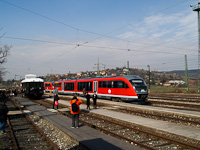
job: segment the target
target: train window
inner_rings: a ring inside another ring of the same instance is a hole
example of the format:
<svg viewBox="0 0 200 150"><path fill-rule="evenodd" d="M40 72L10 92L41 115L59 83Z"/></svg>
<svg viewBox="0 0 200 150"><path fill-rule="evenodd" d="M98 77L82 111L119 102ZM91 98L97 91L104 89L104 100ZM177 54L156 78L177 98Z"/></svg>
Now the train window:
<svg viewBox="0 0 200 150"><path fill-rule="evenodd" d="M113 81L113 88L128 88L128 86L125 82L121 81Z"/></svg>
<svg viewBox="0 0 200 150"><path fill-rule="evenodd" d="M46 87L51 87L50 83L46 83L45 86Z"/></svg>
<svg viewBox="0 0 200 150"><path fill-rule="evenodd" d="M107 81L107 88L112 88L112 81Z"/></svg>
<svg viewBox="0 0 200 150"><path fill-rule="evenodd" d="M56 83L55 82L54 87L61 87L61 83Z"/></svg>
<svg viewBox="0 0 200 150"><path fill-rule="evenodd" d="M30 82L29 85L29 87L43 87L44 85L44 83L42 82Z"/></svg>
<svg viewBox="0 0 200 150"><path fill-rule="evenodd" d="M104 88L108 87L106 85L106 82L104 80L103 83L102 87Z"/></svg>
<svg viewBox="0 0 200 150"><path fill-rule="evenodd" d="M99 81L99 88L128 88L128 86L125 82L121 81Z"/></svg>
<svg viewBox="0 0 200 150"><path fill-rule="evenodd" d="M144 86L146 84L142 81L144 80L130 80L131 84L134 86Z"/></svg>
<svg viewBox="0 0 200 150"><path fill-rule="evenodd" d="M84 87L86 91L92 91L92 82L78 82L78 91L82 91L83 89Z"/></svg>
<svg viewBox="0 0 200 150"><path fill-rule="evenodd" d="M65 90L74 90L74 83L65 83Z"/></svg>
<svg viewBox="0 0 200 150"><path fill-rule="evenodd" d="M99 87L102 88L112 88L112 81L99 81Z"/></svg>
<svg viewBox="0 0 200 150"><path fill-rule="evenodd" d="M104 82L100 81L99 82L99 88L103 87L103 84L102 83Z"/></svg>

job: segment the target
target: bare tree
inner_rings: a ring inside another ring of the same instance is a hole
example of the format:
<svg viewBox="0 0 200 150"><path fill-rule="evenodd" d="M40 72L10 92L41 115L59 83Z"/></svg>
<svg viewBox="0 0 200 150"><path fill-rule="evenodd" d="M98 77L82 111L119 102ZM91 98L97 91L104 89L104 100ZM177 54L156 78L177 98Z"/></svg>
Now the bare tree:
<svg viewBox="0 0 200 150"><path fill-rule="evenodd" d="M2 64L6 62L6 57L9 55L11 46L4 45L3 47L0 47L0 64Z"/></svg>
<svg viewBox="0 0 200 150"><path fill-rule="evenodd" d="M10 50L11 46L4 45L2 48L0 45L0 82L2 82L3 78L2 77L5 73L5 68L2 67L2 64L6 63L7 59L6 61L6 57L10 54Z"/></svg>

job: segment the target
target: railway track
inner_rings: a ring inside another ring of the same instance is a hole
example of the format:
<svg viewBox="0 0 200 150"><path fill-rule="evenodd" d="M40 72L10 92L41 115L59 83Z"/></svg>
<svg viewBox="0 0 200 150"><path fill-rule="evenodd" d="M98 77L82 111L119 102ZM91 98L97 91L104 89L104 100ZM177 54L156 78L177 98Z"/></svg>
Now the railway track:
<svg viewBox="0 0 200 150"><path fill-rule="evenodd" d="M7 145L7 147L0 145L0 149L17 149L15 150L22 149L38 149L49 150L58 149L58 147L46 139L48 138L41 135L42 132L37 128L37 127L33 125L29 119L28 119L24 113L20 112L20 110L10 101L8 101L6 105L9 107L10 112L16 112L18 113L10 114L8 118L9 131L6 136L8 137L5 137L9 139L10 145Z"/></svg>
<svg viewBox="0 0 200 150"><path fill-rule="evenodd" d="M98 115L95 115L91 113L86 112L82 112L80 115L80 122L83 122L82 123L90 126L106 133L136 145L138 145L146 149L198 149L198 145L196 145L197 141L191 141L187 143L187 142L184 141L186 140L180 139L177 140L176 134L171 137L168 136L170 135L159 134L161 135L157 134L159 133L153 134L151 129L147 129L145 130L138 126L133 124L122 122L118 120L114 120L113 118L110 118ZM52 103L43 100L41 101L37 101L37 103L44 106L48 108L52 108ZM68 110L67 112L59 112L66 116L71 117ZM66 108L67 106L58 105L60 106L58 107L64 107Z"/></svg>
<svg viewBox="0 0 200 150"><path fill-rule="evenodd" d="M186 110L199 111L200 111L200 96L198 95L179 94L178 94L150 94L148 101L152 106L162 107L171 108Z"/></svg>
<svg viewBox="0 0 200 150"><path fill-rule="evenodd" d="M149 96L150 99L159 99L173 101L187 102L200 103L200 95L194 94L196 95L182 94L171 94L173 93L168 94L164 93L166 94L162 93L163 94L159 93L157 94L153 93L150 93Z"/></svg>
<svg viewBox="0 0 200 150"><path fill-rule="evenodd" d="M85 150L85 149L81 147L77 141L73 139L69 136L67 135L62 131L46 120L38 116L33 114L28 114L30 115L27 115L28 120L33 124L34 124L34 127L38 129L36 130L40 130L40 132L52 146L54 150L66 149L81 150ZM21 109L19 110L23 110L24 109L23 105L21 105L17 100L17 107ZM16 102L16 99L15 100Z"/></svg>
<svg viewBox="0 0 200 150"><path fill-rule="evenodd" d="M136 107L126 107L119 105L113 106L113 104L109 105L108 103L98 102L98 107L102 107L101 108L110 110L124 113L129 114L135 115L139 116L153 119L166 121L175 123L179 124L183 124L188 126L200 128L200 120L197 116L197 118L194 117L192 118L189 116L177 114L166 112L164 113L159 111L155 111L147 109L143 109ZM66 100L70 100L71 97L65 96L60 95L59 97L62 99ZM178 109L176 108L171 106L169 107L165 106L165 108L173 108ZM191 108L187 110L191 110L192 107L189 107ZM158 107L162 107L160 104ZM85 101L86 100L83 100L83 104ZM186 110L185 108L181 110ZM181 107L177 108L180 109L180 108ZM132 105L131 103L130 106ZM134 103L133 106L135 105ZM195 111L194 109L193 111Z"/></svg>

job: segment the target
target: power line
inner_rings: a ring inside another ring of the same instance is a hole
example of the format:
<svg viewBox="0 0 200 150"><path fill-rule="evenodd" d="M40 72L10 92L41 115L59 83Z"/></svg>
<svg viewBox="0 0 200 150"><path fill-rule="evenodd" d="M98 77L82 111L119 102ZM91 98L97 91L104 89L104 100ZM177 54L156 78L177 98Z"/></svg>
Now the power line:
<svg viewBox="0 0 200 150"><path fill-rule="evenodd" d="M24 40L37 42L52 43L50 44L54 43L59 44L74 45L75 47L59 55L58 57L62 56L67 53L81 46L93 48L108 49L116 50L131 51L145 52L154 53L168 54L172 54L183 55L182 51L181 53L175 52L169 52L153 51L143 50L137 49L121 48L111 47L101 46L87 45L83 45L87 43L87 42L80 44L76 45L78 44L66 43L61 42L47 41L43 40L27 39L23 38L11 37L5 37L5 36L2 38L7 38L19 40ZM194 55L196 54L192 54L188 53L187 55ZM172 47L175 48L176 50L176 47Z"/></svg>
<svg viewBox="0 0 200 150"><path fill-rule="evenodd" d="M166 52L150 51L134 49L131 49L109 47L98 46L86 45L85 44L89 42L85 42L79 45L79 44L64 43L60 42L45 41L39 40L33 40L29 39L30 41L40 42L51 43L62 44L71 45L75 45L75 47L57 56L56 58L63 56L63 54L65 54L81 46L96 48L107 49L117 50L130 51L147 52L154 53L171 54L183 55L184 54L173 52ZM110 32L105 34L101 34L85 30L79 29L70 25L64 23L51 18L40 14L29 10L16 5L10 3L3 0L1 0L1 1L19 8L34 14L39 16L45 18L63 25L78 31L80 31L95 34L101 36L103 36L119 40L126 41L127 43L127 40L122 39L109 36L107 36L107 35L122 29L134 23L129 23L129 24L120 28L114 30ZM148 17L156 14L166 10L177 5L186 1L188 0L185 0L159 11L153 14L142 18L142 19L136 21L139 21L144 19ZM180 48L174 47L162 46L165 47L178 49ZM128 41L131 42L136 42L134 41ZM147 43L141 43L144 44L149 44ZM153 45L156 46L160 46L158 45ZM24 40L28 40L28 39L24 39ZM150 44L148 45L152 45L154 44ZM98 38L93 39L94 40ZM182 47L181 49L183 49ZM54 60L53 58L52 60Z"/></svg>
<svg viewBox="0 0 200 150"><path fill-rule="evenodd" d="M105 34L106 35L107 35L120 30L127 27L127 26L131 26L130 25L145 19L146 18L147 18L154 15L167 10L176 6L189 0L184 0L182 1L177 3L173 5L158 11L150 15L144 17L135 21L135 22L128 23L128 24L122 27L120 27L112 31Z"/></svg>
<svg viewBox="0 0 200 150"><path fill-rule="evenodd" d="M4 36L3 38L5 38L19 40L29 41L36 42L48 43L53 44L57 44L70 45L77 45L75 44L63 42L47 41L48 40L40 40L27 38L13 37Z"/></svg>
<svg viewBox="0 0 200 150"><path fill-rule="evenodd" d="M110 34L117 31L122 29L132 24L134 24L132 23L130 23L125 26L118 28L112 31L105 34L96 33L96 32L89 31L72 26L57 20L38 13L22 7L6 1L2 0L0 0L1 1L8 4L23 10L36 15L52 21L63 25L67 27L71 28L77 31L80 31L88 33L97 35L106 37L114 39L123 41L128 42L133 42L135 41L125 40L123 39L110 36L107 36ZM178 5L187 1L188 0L184 0L182 1L177 3L173 5L158 11L150 15L144 17L140 19L139 19L136 21L134 23L136 22L138 22L144 19L159 13L167 10ZM90 41L90 42L95 40L99 38L100 37L98 37L91 40ZM80 45L83 45L87 43L90 43L88 42L83 42L85 43ZM143 44L147 44L149 43L141 43ZM148 44L150 45L152 45L152 44Z"/></svg>
<svg viewBox="0 0 200 150"><path fill-rule="evenodd" d="M5 37L5 36L2 38L7 38L19 40L24 40L37 42L52 43L50 44L54 43L59 44L74 45L75 47L59 55L58 57L62 56L67 53L81 46L86 47L94 48L107 49L116 50L131 51L144 52L155 53L168 54L172 54L183 55L182 51L181 53L175 52L169 52L153 51L144 50L136 49L129 49L125 48L109 47L103 46L87 45L83 45L87 43L87 42L80 44L76 45L78 44L66 43L59 42L47 41L43 40L27 39L23 38L9 37ZM189 53L186 55L193 55L195 54L191 54Z"/></svg>

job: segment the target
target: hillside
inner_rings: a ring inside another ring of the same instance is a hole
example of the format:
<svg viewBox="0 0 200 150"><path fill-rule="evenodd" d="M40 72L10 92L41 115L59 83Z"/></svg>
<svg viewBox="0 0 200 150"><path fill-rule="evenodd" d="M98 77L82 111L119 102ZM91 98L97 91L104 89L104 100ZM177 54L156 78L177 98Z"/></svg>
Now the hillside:
<svg viewBox="0 0 200 150"><path fill-rule="evenodd" d="M165 73L172 74L176 74L181 76L185 76L185 70L173 70L175 71L170 71ZM198 70L196 69L194 70L190 70L188 71L189 77L198 77Z"/></svg>

